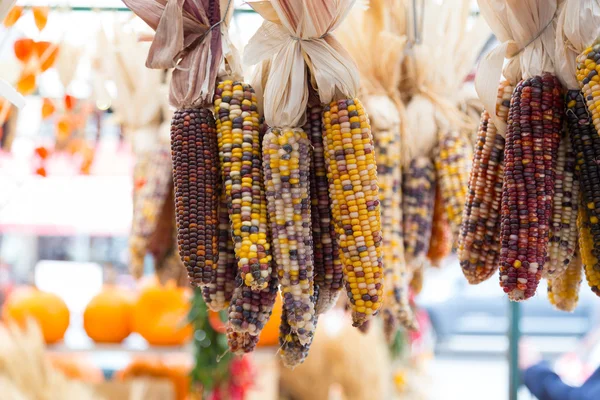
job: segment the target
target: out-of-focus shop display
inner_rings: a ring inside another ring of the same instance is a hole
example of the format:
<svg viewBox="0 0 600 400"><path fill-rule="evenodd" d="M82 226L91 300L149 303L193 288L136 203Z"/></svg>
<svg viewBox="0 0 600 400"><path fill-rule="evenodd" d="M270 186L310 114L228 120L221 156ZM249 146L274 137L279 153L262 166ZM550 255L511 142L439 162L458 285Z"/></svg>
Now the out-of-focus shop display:
<svg viewBox="0 0 600 400"><path fill-rule="evenodd" d="M598 1L569 0L506 2L499 0L122 0L74 0L49 4L35 0L17 0L0 4L0 249L0 386L9 399L346 399L415 399L470 398L463 386L480 391L472 398L516 399L518 387L518 341L520 334L571 340L586 336L586 350L595 348L594 324L597 319L599 218L597 142L598 54ZM559 372L577 364L577 372L568 374L572 383L589 373L592 358L575 351L559 360ZM474 372L461 370L488 362L502 371L490 386L461 382ZM541 279L547 280L547 295L537 288ZM559 353L557 342L548 340L552 352Z"/></svg>

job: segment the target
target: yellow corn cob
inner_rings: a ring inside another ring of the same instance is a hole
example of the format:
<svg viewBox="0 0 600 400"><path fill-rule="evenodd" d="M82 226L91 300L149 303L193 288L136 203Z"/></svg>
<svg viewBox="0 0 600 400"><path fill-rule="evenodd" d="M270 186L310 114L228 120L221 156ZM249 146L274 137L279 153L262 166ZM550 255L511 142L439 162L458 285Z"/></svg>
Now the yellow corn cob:
<svg viewBox="0 0 600 400"><path fill-rule="evenodd" d="M450 131L440 138L436 147L434 156L437 179L437 184L441 193L441 197L444 202L449 224L452 232L453 238L457 237L461 226L463 210L466 198L470 172L472 163L472 147L468 140L458 131Z"/></svg>
<svg viewBox="0 0 600 400"><path fill-rule="evenodd" d="M314 270L312 249L311 206L309 191L310 142L305 132L301 129L285 129L273 128L263 138L263 157L266 193L275 259L283 298L283 307L286 311L289 325L303 345L311 342L316 327L312 322L315 312L314 295Z"/></svg>
<svg viewBox="0 0 600 400"><path fill-rule="evenodd" d="M260 124L256 96L253 89L249 85L229 80L220 83L216 89L214 100L219 154L224 190L230 218L236 257L238 261L238 270L245 284L258 291L267 286L271 270L271 261L270 246L267 236L267 209L261 164L260 143Z"/></svg>
<svg viewBox="0 0 600 400"><path fill-rule="evenodd" d="M431 236L427 257L430 261L432 267L440 267L442 261L451 253L452 249L453 236L449 226L448 219L442 198L440 188L436 186L436 193L434 206Z"/></svg>
<svg viewBox="0 0 600 400"><path fill-rule="evenodd" d="M594 240L590 230L590 225L587 212L584 207L580 207L577 222L580 234L579 242L582 261L583 261L586 278L589 286L596 295L600 295L600 263L597 257L594 253Z"/></svg>
<svg viewBox="0 0 600 400"><path fill-rule="evenodd" d="M548 280L548 299L553 306L559 310L570 312L574 311L578 303L580 286L582 279L583 264L580 256L576 254L571 260L567 268L562 275L558 275Z"/></svg>
<svg viewBox="0 0 600 400"><path fill-rule="evenodd" d="M328 179L330 183L330 195L332 206L332 216L338 233L337 238L344 270L346 290L352 306L354 326L360 326L373 315L377 313L382 303L383 287L382 242L379 197L376 166L372 135L368 117L358 99L347 99L331 103L324 108L323 117L325 155L328 168Z"/></svg>
<svg viewBox="0 0 600 400"><path fill-rule="evenodd" d="M596 132L600 132L600 76L598 72L600 71L599 57L600 51L600 44L597 40L593 45L589 47L581 54L577 58L577 79L580 85L581 91L584 95L592 122L595 128Z"/></svg>

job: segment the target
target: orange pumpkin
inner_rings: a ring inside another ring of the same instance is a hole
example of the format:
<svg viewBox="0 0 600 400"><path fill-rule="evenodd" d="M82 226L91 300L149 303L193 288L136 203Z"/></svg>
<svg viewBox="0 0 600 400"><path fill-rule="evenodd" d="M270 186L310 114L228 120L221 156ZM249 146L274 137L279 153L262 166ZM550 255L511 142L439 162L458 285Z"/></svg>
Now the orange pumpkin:
<svg viewBox="0 0 600 400"><path fill-rule="evenodd" d="M22 287L12 291L3 307L3 318L7 320L13 320L23 326L28 318L32 318L37 322L41 329L46 343L50 344L55 343L63 339L70 322L70 313L64 301L58 296L54 294L41 291L35 288L29 287Z"/></svg>
<svg viewBox="0 0 600 400"><path fill-rule="evenodd" d="M14 6L8 13L5 18L4 21L4 26L8 28L8 27L12 27L19 19L21 16L23 11L23 7L21 6Z"/></svg>
<svg viewBox="0 0 600 400"><path fill-rule="evenodd" d="M89 337L96 342L103 343L121 343L131 332L131 324L133 300L129 294L122 289L110 286L106 286L100 293L93 297L86 307L83 317L84 321L84 328Z"/></svg>
<svg viewBox="0 0 600 400"><path fill-rule="evenodd" d="M51 352L48 356L51 363L54 368L62 373L67 377L71 379L96 384L104 381L104 375L101 369L95 366L87 357L73 354L53 354Z"/></svg>
<svg viewBox="0 0 600 400"><path fill-rule="evenodd" d="M133 330L138 333L152 345L181 345L191 338L192 328L186 319L190 308L189 290L177 287L172 281L162 285L157 282L144 286L141 290L133 309Z"/></svg>
<svg viewBox="0 0 600 400"><path fill-rule="evenodd" d="M274 306L272 314L269 320L265 325L260 335L259 341L257 345L260 347L275 346L279 344L279 327L281 319L282 313L282 300L280 295L278 295Z"/></svg>
<svg viewBox="0 0 600 400"><path fill-rule="evenodd" d="M130 379L147 377L154 378L165 378L171 381L175 390L177 400L186 400L190 387L190 371L191 367L188 363L175 359L170 359L168 364L159 358L149 357L135 359L123 370L117 372L116 377L117 379L125 381Z"/></svg>

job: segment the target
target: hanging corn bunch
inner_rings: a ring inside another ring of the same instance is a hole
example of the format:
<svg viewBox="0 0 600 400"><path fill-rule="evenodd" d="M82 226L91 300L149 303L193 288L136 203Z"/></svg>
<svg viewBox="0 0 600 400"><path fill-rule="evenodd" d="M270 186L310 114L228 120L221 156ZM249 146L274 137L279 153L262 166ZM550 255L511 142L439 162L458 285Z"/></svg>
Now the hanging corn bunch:
<svg viewBox="0 0 600 400"><path fill-rule="evenodd" d="M445 207L441 196L441 192L439 186L436 189L432 223L432 231L427 256L432 266L439 267L444 259L451 253L452 249L453 236L449 225Z"/></svg>
<svg viewBox="0 0 600 400"><path fill-rule="evenodd" d="M504 150L505 140L498 132L496 127L485 110L482 115L473 157L473 166L470 174L466 201L463 213L463 220L461 229L458 239L458 256L464 275L472 285L486 280L494 274L498 267L498 260L500 252L500 242L497 240L500 232L500 207L504 170ZM497 115L500 120L506 122L513 88L507 81L502 81L499 86L497 94L496 105Z"/></svg>
<svg viewBox="0 0 600 400"><path fill-rule="evenodd" d="M267 209L262 172L259 131L259 118L254 90L247 84L227 80L220 83L216 88L214 102L217 127L219 154L225 201L230 218L236 257L238 261L238 269L245 285L249 286L256 290L261 290L267 285L271 270L270 245L267 234Z"/></svg>
<svg viewBox="0 0 600 400"><path fill-rule="evenodd" d="M450 225L453 237L457 237L461 226L463 210L467 193L468 184L472 161L472 151L470 143L460 131L456 130L451 130L441 136L434 151L434 156L437 179L438 189L441 193L441 197L445 205L448 221Z"/></svg>
<svg viewBox="0 0 600 400"><path fill-rule="evenodd" d="M580 256L576 255L571 258L572 259L562 275L558 275L548 280L548 299L553 306L559 310L570 312L574 311L578 303L580 286L582 279L583 264Z"/></svg>
<svg viewBox="0 0 600 400"><path fill-rule="evenodd" d="M576 167L579 171L582 202L579 212L578 224L580 237L579 242L587 280L593 292L600 296L600 265L596 255L600 249L600 205L598 201L597 188L600 181L600 166L598 162L600 155L600 139L593 125L582 95L578 90L571 90L567 92L566 103L567 110L566 115L568 129L576 159Z"/></svg>
<svg viewBox="0 0 600 400"><path fill-rule="evenodd" d="M425 264L430 242L435 194L435 172L433 163L429 157L422 156L412 160L408 169L403 174L403 222L405 255L410 271L416 271Z"/></svg>
<svg viewBox="0 0 600 400"><path fill-rule="evenodd" d="M318 106L308 108L307 115L307 122L303 130L309 135L312 146L310 172L310 188L311 206L314 266L314 281L319 290L316 306L316 314L322 314L331 308L336 302L343 284L343 276L342 265L339 255L338 245L335 236L335 228L332 221L329 193L329 184L327 178L327 168L325 162L321 121L322 108Z"/></svg>
<svg viewBox="0 0 600 400"><path fill-rule="evenodd" d="M569 266L577 248L577 213L579 198L579 174L576 168L576 161L569 135L565 132L561 139L556 166L556 174L554 186L554 195L550 229L550 238L548 246L548 257L543 272L543 277L550 278L561 275Z"/></svg>

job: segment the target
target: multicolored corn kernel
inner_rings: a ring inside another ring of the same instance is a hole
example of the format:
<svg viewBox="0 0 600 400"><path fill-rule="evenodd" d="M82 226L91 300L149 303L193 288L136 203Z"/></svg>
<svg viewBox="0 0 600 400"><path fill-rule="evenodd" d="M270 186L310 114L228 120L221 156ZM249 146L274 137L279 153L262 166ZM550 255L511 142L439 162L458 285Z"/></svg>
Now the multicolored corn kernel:
<svg viewBox="0 0 600 400"><path fill-rule="evenodd" d="M556 309L569 312L574 311L577 305L579 297L579 291L582 279L583 272L583 264L580 256L576 254L572 257L570 262L563 274L555 276L548 280L548 298L550 302Z"/></svg>
<svg viewBox="0 0 600 400"><path fill-rule="evenodd" d="M359 326L378 312L383 300L383 279L382 242L379 192L374 148L369 119L359 99L346 99L333 102L324 107L323 118L325 157L328 168L328 176L332 214L342 261L347 295L351 302L354 326Z"/></svg>
<svg viewBox="0 0 600 400"><path fill-rule="evenodd" d="M375 120L373 124L375 128L373 132L378 178L383 242L382 246L385 283L383 310L394 314L394 320L409 329L414 329L416 325L412 311L409 304L408 287L409 283L406 260L405 261L402 219L402 202L401 127L399 121L395 124L388 121Z"/></svg>
<svg viewBox="0 0 600 400"><path fill-rule="evenodd" d="M481 116L481 120L473 156L473 166L471 171L460 233L458 238L457 253L463 273L470 284L478 284L490 278L497 270L500 251L500 214L502 190L504 171L504 155L505 139L499 134L488 113L484 111ZM505 80L499 84L496 106L497 116L506 122L513 89Z"/></svg>
<svg viewBox="0 0 600 400"><path fill-rule="evenodd" d="M551 218L550 233L548 248L548 255L542 276L546 278L551 278L562 275L569 266L577 248L577 213L579 198L579 171L576 167L576 159L568 133L565 133L561 140L558 153L554 189L553 210Z"/></svg>
<svg viewBox="0 0 600 400"><path fill-rule="evenodd" d="M260 290L267 286L271 270L271 257L268 236L267 209L262 169L260 142L260 124L256 96L253 89L247 84L229 80L219 83L215 91L214 102L223 188L226 198L239 272L245 285L250 286L254 290Z"/></svg>
<svg viewBox="0 0 600 400"><path fill-rule="evenodd" d="M459 131L449 131L440 138L434 152L434 156L437 179L437 184L443 201L453 237L457 237L459 233L461 225L463 213L463 208L465 203L468 187L469 178L472 164L472 146L465 136Z"/></svg>
<svg viewBox="0 0 600 400"><path fill-rule="evenodd" d="M278 292L279 284L276 271L272 269L272 274L267 287L258 292L243 284L241 276L238 274L235 279L235 287L231 301L228 310L228 327L239 333L247 333L253 336L258 336L269 319L273 309Z"/></svg>
<svg viewBox="0 0 600 400"><path fill-rule="evenodd" d="M432 226L435 196L435 169L432 161L429 157L419 156L411 161L407 170L403 171L403 218L404 244L406 261L409 267L409 272L414 272L427 262L427 255L429 248Z"/></svg>
<svg viewBox="0 0 600 400"><path fill-rule="evenodd" d="M331 208L329 194L329 185L327 177L327 167L325 163L321 119L322 109L319 105L307 109L307 122L304 128L311 142L312 148L312 154L310 170L310 188L314 265L314 280L319 289L319 295L316 306L316 313L321 314L329 310L337 301L343 285L343 269L337 242L335 238L335 228L332 221Z"/></svg>
<svg viewBox="0 0 600 400"><path fill-rule="evenodd" d="M432 230L427 258L429 259L431 266L439 268L444 259L450 254L452 250L453 236L450 228L446 211L439 186L437 186L436 191L433 214Z"/></svg>
<svg viewBox="0 0 600 400"><path fill-rule="evenodd" d="M571 90L567 92L566 103L566 118L572 145L576 160L576 169L578 169L580 181L580 189L582 201L579 207L579 216L578 223L580 235L579 240L583 262L585 267L586 277L588 283L596 295L600 296L600 265L597 258L600 253L600 162L600 138L593 126L583 97L579 91Z"/></svg>
<svg viewBox="0 0 600 400"><path fill-rule="evenodd" d="M211 111L207 109L180 109L175 112L171 127L171 143L177 226L179 254L188 271L188 275L193 285L199 286L213 282L218 260L218 208L220 183L217 138L214 119Z"/></svg>
<svg viewBox="0 0 600 400"><path fill-rule="evenodd" d="M511 300L517 301L528 299L534 295L546 261L553 202L555 172L562 125L563 106L562 87L557 78L549 73L521 81L516 87L511 100L506 134L504 179L501 212L501 222L500 285Z"/></svg>
<svg viewBox="0 0 600 400"><path fill-rule="evenodd" d="M227 327L226 334L229 348L232 353L236 355L241 355L245 354L250 353L255 349L257 344L259 340L259 336L252 335L246 332L242 333L235 331L232 327Z"/></svg>
<svg viewBox="0 0 600 400"><path fill-rule="evenodd" d="M168 148L159 147L143 157L147 159L140 161L144 168L134 183L134 203L133 218L129 242L130 264L130 271L135 278L140 278L144 271L144 259L149 250L150 242L157 228L165 204L169 199L172 182L172 168L171 159Z"/></svg>
<svg viewBox="0 0 600 400"><path fill-rule="evenodd" d="M594 125L596 132L600 132L600 78L599 74L600 68L599 59L600 61L600 44L597 40L593 45L589 47L581 54L577 58L577 72L576 76L579 83L590 113L590 122Z"/></svg>
<svg viewBox="0 0 600 400"><path fill-rule="evenodd" d="M283 308L286 310L290 326L303 344L310 343L316 327L311 322L315 313L315 305L313 301L314 275L310 190L309 175L310 171L311 145L303 129L285 129L273 128L265 136L263 142L263 157L266 193L275 260L283 298Z"/></svg>
<svg viewBox="0 0 600 400"><path fill-rule="evenodd" d="M310 337L308 342L302 343L296 331L289 325L290 317L285 307L283 307L279 335L279 342L280 346L279 353L285 367L289 368L293 368L303 363L308 355L310 347L312 343L313 337ZM310 321L312 325L316 327L318 320L318 314L314 313ZM316 303L319 290L317 286L311 300Z"/></svg>
<svg viewBox="0 0 600 400"><path fill-rule="evenodd" d="M237 265L231 233L229 216L225 193L223 191L220 196L219 210L218 241L218 261L216 270L214 280L208 284L202 287L202 294L205 302L208 308L213 311L221 311L229 306L235 287L235 281L237 273Z"/></svg>

